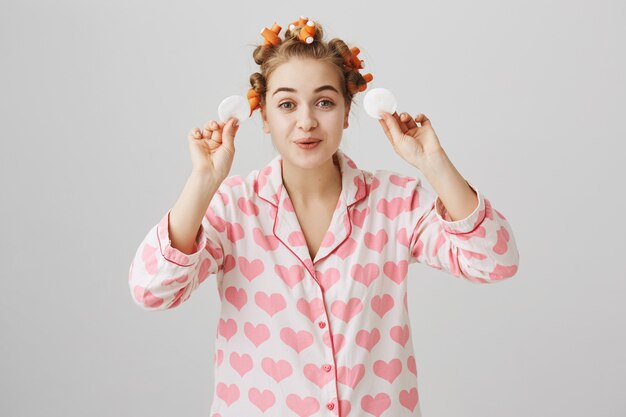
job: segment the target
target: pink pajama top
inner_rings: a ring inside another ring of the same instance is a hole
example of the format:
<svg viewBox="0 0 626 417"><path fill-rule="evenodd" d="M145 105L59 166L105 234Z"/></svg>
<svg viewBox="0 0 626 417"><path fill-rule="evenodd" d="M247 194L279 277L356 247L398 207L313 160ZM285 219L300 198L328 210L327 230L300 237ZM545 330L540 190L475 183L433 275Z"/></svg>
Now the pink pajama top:
<svg viewBox="0 0 626 417"><path fill-rule="evenodd" d="M373 173L359 169L347 155L338 150L343 187L329 227L315 258L311 259L301 228L282 180L282 160L279 154L267 166L243 176L229 176L221 185L202 220L193 254L185 254L171 246L168 230L169 212L145 235L130 266L129 285L133 301L144 310L162 310L177 307L210 275L214 275L222 304L215 338L214 387L210 417L367 416L385 417L420 416L416 363L407 306L408 264L419 262L475 283L494 283L513 276L517 271L519 258L511 226L474 185L479 204L467 218L450 222L442 202L417 179L382 170Z"/></svg>

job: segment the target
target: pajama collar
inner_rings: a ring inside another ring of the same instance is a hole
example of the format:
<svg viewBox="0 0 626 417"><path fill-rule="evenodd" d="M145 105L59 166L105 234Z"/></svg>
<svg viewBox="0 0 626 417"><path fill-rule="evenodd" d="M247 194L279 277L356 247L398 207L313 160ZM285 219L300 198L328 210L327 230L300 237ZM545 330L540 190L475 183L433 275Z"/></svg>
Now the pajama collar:
<svg viewBox="0 0 626 417"><path fill-rule="evenodd" d="M314 260L311 260L305 240L291 201L282 181L282 158L280 154L258 172L254 187L258 196L274 207L270 211L274 219L273 234L297 256L308 271L314 276L315 270L315 264L338 251L343 243L351 244L350 235L352 228L352 220L349 208L367 196L366 178L364 174L349 157L340 150L336 150L342 177L342 190L330 224Z"/></svg>

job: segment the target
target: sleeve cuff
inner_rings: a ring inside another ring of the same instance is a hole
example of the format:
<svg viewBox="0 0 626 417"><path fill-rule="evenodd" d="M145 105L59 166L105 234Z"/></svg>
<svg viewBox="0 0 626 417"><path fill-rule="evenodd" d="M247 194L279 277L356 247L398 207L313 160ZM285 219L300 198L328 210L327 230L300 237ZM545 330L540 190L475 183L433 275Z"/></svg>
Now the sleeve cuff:
<svg viewBox="0 0 626 417"><path fill-rule="evenodd" d="M169 217L171 209L163 216L156 229L160 252L161 254L166 260L179 266L187 267L195 264L206 245L206 238L203 225L201 223L193 248L193 253L189 254L185 254L178 249L172 246L169 234Z"/></svg>
<svg viewBox="0 0 626 417"><path fill-rule="evenodd" d="M452 234L460 234L469 233L475 230L484 220L486 213L484 209L485 207L484 196L477 188L467 181L466 181L471 188L477 193L478 203L475 209L466 218L454 221L453 222L438 195L436 199L436 210L437 216L444 230Z"/></svg>

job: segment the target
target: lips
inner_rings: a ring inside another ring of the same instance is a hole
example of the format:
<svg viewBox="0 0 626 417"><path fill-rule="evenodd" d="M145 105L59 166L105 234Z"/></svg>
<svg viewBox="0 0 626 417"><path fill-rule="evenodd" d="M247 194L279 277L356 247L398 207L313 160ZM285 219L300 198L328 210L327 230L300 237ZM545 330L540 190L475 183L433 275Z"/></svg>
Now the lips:
<svg viewBox="0 0 626 417"><path fill-rule="evenodd" d="M314 138L308 137L306 138L302 138L295 141L295 143L302 144L310 144L320 142L321 140Z"/></svg>

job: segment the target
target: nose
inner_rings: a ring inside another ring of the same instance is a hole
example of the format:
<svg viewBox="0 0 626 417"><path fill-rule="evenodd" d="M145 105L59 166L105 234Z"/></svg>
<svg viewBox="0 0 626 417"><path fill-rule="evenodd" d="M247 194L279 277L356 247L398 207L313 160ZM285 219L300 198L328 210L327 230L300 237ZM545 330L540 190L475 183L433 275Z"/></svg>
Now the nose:
<svg viewBox="0 0 626 417"><path fill-rule="evenodd" d="M315 117L314 111L307 106L301 106L298 115L297 123L297 127L305 131L308 131L316 127L317 127L317 121Z"/></svg>

